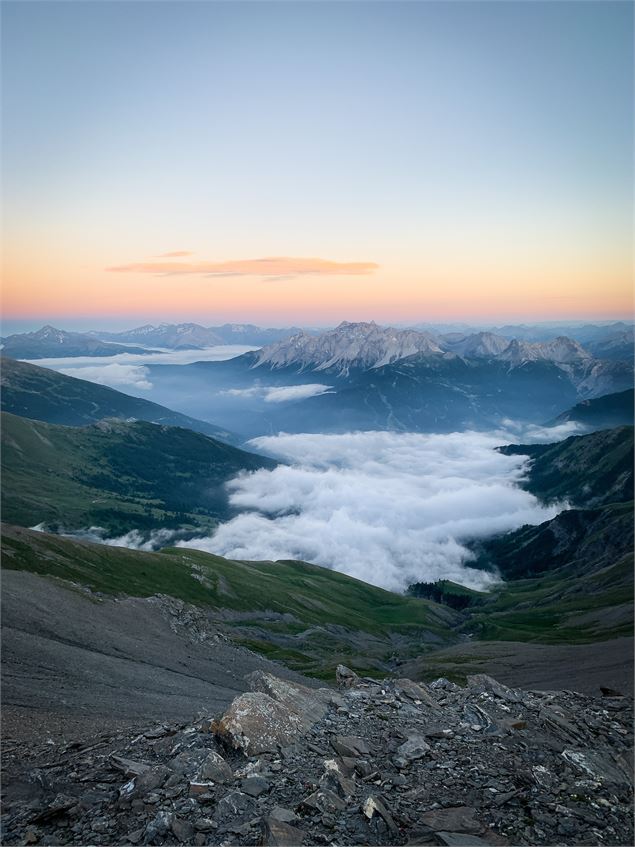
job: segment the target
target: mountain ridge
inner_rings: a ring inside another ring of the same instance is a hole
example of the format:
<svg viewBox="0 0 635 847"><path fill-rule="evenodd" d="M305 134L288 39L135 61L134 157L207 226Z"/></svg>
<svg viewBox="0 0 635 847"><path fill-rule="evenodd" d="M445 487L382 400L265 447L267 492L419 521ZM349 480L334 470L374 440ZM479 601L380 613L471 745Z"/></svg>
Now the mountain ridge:
<svg viewBox="0 0 635 847"><path fill-rule="evenodd" d="M2 411L2 509L5 520L25 526L45 524L63 531L98 529L108 536L139 531L151 534L160 529L173 529L187 532L198 528L209 529L233 514L224 484L240 472L276 467L275 461L236 448L192 430L140 421L103 420L83 427L70 427L22 418Z"/></svg>
<svg viewBox="0 0 635 847"><path fill-rule="evenodd" d="M157 403L125 394L114 389L91 382L62 374L54 370L15 360L2 356L0 360L0 405L3 410L23 417L71 426L80 426L106 418L133 418L156 423L184 427L230 443L236 440L232 433L221 427L174 411Z"/></svg>

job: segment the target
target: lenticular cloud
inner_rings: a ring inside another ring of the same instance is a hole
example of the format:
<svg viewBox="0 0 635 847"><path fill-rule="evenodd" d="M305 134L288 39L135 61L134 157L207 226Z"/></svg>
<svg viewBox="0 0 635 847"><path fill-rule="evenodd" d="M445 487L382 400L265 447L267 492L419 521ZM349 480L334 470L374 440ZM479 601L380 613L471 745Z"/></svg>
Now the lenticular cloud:
<svg viewBox="0 0 635 847"><path fill-rule="evenodd" d="M282 435L253 439L251 445L290 464L239 476L229 483L231 503L243 513L219 527L212 537L181 542L179 546L193 547L232 558L258 560L298 559L326 566L381 587L399 591L412 582L450 579L474 588L487 588L497 577L471 568L467 542L552 518L563 506L542 506L535 497L517 486L527 471L527 457L503 455L494 449L502 439L474 432L439 435L381 432L367 432L338 435Z"/></svg>

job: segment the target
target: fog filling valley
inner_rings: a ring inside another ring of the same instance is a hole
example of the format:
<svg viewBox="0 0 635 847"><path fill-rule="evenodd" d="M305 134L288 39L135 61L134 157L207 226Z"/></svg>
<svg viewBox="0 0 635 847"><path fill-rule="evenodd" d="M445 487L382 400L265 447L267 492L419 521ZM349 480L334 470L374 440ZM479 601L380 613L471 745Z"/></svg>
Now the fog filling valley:
<svg viewBox="0 0 635 847"><path fill-rule="evenodd" d="M567 504L545 506L518 486L527 470L527 456L506 456L494 449L506 440L494 433L415 434L382 431L334 435L304 434L269 436L253 439L248 445L285 462L274 469L242 474L228 483L230 503L242 513L219 527L212 536L181 541L177 545L212 552L229 558L255 560L297 559L326 566L377 586L401 592L412 582L448 579L482 590L497 581L496 575L468 567L473 557L466 543L551 519Z"/></svg>

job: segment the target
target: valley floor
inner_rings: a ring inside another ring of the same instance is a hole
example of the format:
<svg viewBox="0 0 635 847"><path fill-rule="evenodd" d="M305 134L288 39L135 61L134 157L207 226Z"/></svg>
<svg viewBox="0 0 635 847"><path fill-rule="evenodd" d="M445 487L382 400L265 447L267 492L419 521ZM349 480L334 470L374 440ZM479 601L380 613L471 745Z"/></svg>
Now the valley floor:
<svg viewBox="0 0 635 847"><path fill-rule="evenodd" d="M485 673L512 687L542 690L558 690L567 689L594 696L598 694L601 686L617 690L624 694L633 695L633 667L634 641L631 636L593 643L569 645L553 645L504 641L494 642L482 641L457 645L442 649L410 662L400 665L399 672L413 679L433 679L443 675L453 677L476 673Z"/></svg>

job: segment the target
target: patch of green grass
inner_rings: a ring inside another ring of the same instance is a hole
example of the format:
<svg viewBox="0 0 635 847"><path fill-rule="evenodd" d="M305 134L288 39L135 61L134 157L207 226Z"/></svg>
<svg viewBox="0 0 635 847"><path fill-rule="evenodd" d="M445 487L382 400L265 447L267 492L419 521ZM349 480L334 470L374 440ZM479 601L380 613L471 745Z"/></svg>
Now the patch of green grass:
<svg viewBox="0 0 635 847"><path fill-rule="evenodd" d="M233 639L305 672L325 678L334 673L336 665L346 657L347 664L383 675L397 635L405 653L416 655L432 639L444 645L457 640L447 622L449 611L431 602L394 594L331 570L300 562L255 562L235 561L189 549L170 549L152 553L83 542L4 525L2 567L62 578L110 596L123 595L145 597L162 593L211 610L223 610L222 621L228 621L227 610L241 613L224 625ZM298 638L299 634L315 626L325 632ZM288 616L283 620L266 619L272 612Z"/></svg>
<svg viewBox="0 0 635 847"><path fill-rule="evenodd" d="M576 573L573 565L532 579L518 580L504 584L492 592L490 598L475 610L463 628L483 640L523 641L549 643L586 643L633 634L633 555L627 555L614 564L591 573Z"/></svg>

